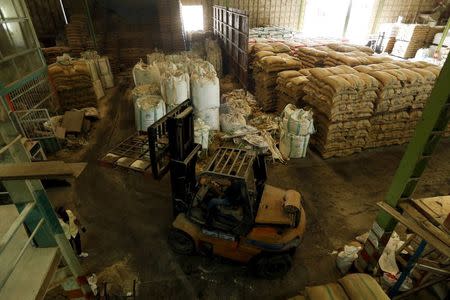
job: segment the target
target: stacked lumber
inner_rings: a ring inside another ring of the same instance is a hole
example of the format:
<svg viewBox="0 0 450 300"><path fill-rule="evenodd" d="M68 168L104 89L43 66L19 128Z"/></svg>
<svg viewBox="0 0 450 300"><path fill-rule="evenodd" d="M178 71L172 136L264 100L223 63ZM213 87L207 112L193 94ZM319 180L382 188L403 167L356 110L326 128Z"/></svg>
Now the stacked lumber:
<svg viewBox="0 0 450 300"><path fill-rule="evenodd" d="M83 60L76 61L76 59L59 63L55 63L49 66L48 71L52 82L57 92L61 108L64 110L77 109L87 107L97 107L97 97L91 72L88 64Z"/></svg>
<svg viewBox="0 0 450 300"><path fill-rule="evenodd" d="M276 87L277 76L279 72L287 70L297 70L301 68L301 63L298 59L293 57L286 53L273 53L273 55L260 56L256 55L258 59L254 61L253 68L253 77L255 81L255 95L263 111L274 111L277 107L277 100L275 87ZM264 54L269 54L268 51Z"/></svg>
<svg viewBox="0 0 450 300"><path fill-rule="evenodd" d="M379 84L376 79L366 74L358 72L352 68L347 66L339 66L328 68L314 68L309 70L311 74L308 78L309 81L304 88L306 94L303 98L305 102L312 106L316 117L315 124L317 131L312 137L312 143L325 159L334 156L344 156L359 152L363 149L369 134L370 123L369 119L373 112L374 103L377 96L376 91Z"/></svg>
<svg viewBox="0 0 450 300"><path fill-rule="evenodd" d="M395 44L392 51L392 55L404 58L410 58L414 57L418 49L423 47L427 38L430 27L428 25L410 24L402 24L397 35Z"/></svg>
<svg viewBox="0 0 450 300"><path fill-rule="evenodd" d="M277 90L277 112L282 112L286 106L286 105L291 104L298 106L302 106L302 101L305 94L303 90L305 85L310 81L306 78L311 74L307 69L303 69L298 71L293 70L283 71L278 74L276 92Z"/></svg>

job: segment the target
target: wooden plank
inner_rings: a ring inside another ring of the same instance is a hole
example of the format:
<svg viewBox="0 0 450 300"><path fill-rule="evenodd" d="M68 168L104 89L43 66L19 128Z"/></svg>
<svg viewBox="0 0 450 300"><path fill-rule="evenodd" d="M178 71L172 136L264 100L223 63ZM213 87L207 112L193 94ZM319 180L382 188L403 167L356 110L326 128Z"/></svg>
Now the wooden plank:
<svg viewBox="0 0 450 300"><path fill-rule="evenodd" d="M426 198L412 200L416 207L429 218L430 218L433 223L437 222L442 225L445 219L450 212L450 196L440 196L436 197Z"/></svg>
<svg viewBox="0 0 450 300"><path fill-rule="evenodd" d="M78 177L87 165L86 163L65 163L61 161L44 161L40 162L21 163L11 164L3 164L0 170L0 180L15 180L38 179L42 179L46 178L51 179L60 179L72 177Z"/></svg>
<svg viewBox="0 0 450 300"><path fill-rule="evenodd" d="M425 240L443 254L450 258L450 247L436 237L428 231L412 220L405 217L395 209L388 204L384 202L378 202L377 205L397 220L403 224L415 233Z"/></svg>
<svg viewBox="0 0 450 300"><path fill-rule="evenodd" d="M400 207L417 222L428 230L434 235L438 238L445 243L450 246L450 236L439 228L435 226L423 215L408 203L403 203L399 205L401 206Z"/></svg>

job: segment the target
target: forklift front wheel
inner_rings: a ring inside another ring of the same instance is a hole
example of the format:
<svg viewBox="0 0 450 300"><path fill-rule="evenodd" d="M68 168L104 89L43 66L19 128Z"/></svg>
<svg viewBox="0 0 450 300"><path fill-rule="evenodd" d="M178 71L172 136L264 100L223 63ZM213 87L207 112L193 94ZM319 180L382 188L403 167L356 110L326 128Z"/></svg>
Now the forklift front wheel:
<svg viewBox="0 0 450 300"><path fill-rule="evenodd" d="M193 240L188 234L183 231L178 229L172 228L169 233L168 238L168 242L173 251L179 254L186 255L190 255L194 253L195 249L195 245Z"/></svg>
<svg viewBox="0 0 450 300"><path fill-rule="evenodd" d="M292 257L287 253L283 254L261 255L254 263L254 270L257 276L268 279L274 279L279 278L285 275L290 269L292 265Z"/></svg>

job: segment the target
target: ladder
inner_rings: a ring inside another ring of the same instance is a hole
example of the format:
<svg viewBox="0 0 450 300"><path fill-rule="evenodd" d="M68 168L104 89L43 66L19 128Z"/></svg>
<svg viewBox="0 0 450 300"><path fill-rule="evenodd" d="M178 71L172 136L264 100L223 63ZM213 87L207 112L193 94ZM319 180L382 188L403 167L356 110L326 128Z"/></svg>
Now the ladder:
<svg viewBox="0 0 450 300"><path fill-rule="evenodd" d="M0 299L43 299L47 290L58 285L63 287L70 299L87 299L91 290L87 282L80 264L63 231L40 180L30 179L35 177L22 173L21 177L12 178L11 173L3 174L2 183L6 189L13 204L0 205ZM4 118L0 123L0 168L8 168L12 165L22 164L23 165L32 164L24 146L20 141L20 137L9 118ZM0 104L0 115L5 112L5 107ZM65 266L57 269L63 259Z"/></svg>
<svg viewBox="0 0 450 300"><path fill-rule="evenodd" d="M395 209L399 209L399 204L405 200L410 199L422 174L423 173L447 126L450 115L450 85L448 81L450 77L450 60L447 58L433 89L429 99L423 111L422 117L415 130L414 136L409 143L401 161L388 191L383 201ZM360 271L376 272L379 259L397 223L397 221L384 211L380 211L369 233L369 236L354 266Z"/></svg>

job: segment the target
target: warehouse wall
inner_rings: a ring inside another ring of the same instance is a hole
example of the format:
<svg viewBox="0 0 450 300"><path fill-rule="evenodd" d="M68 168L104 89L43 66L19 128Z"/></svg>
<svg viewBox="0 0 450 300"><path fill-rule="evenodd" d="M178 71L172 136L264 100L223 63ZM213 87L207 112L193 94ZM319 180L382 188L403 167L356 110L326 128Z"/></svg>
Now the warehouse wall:
<svg viewBox="0 0 450 300"><path fill-rule="evenodd" d="M209 5L220 5L245 10L249 12L249 17L250 27L255 27L267 25L281 26L287 28L298 29L300 24L301 4L304 0L227 0L214 0L212 1L202 1L205 2L210 2ZM212 7L206 7L207 14L211 15L212 11ZM183 3L188 0L182 0ZM205 4L203 3L205 9Z"/></svg>
<svg viewBox="0 0 450 300"><path fill-rule="evenodd" d="M403 16L403 23L410 23L415 21L418 14L425 11L430 11L437 6L437 0L378 0L378 9L377 14L374 21L374 25L372 29L373 33L377 32L379 25L383 23L391 23L397 21L398 16Z"/></svg>

